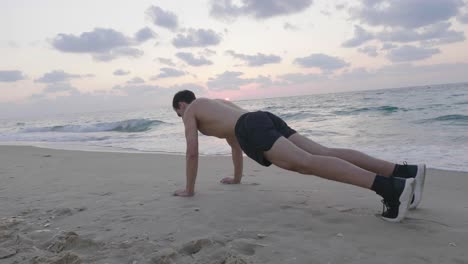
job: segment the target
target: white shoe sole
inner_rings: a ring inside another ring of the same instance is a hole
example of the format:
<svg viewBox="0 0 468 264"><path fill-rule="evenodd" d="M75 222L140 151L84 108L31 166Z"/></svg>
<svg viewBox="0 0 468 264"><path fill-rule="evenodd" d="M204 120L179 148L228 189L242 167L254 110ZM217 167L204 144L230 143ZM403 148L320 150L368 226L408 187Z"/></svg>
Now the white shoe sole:
<svg viewBox="0 0 468 264"><path fill-rule="evenodd" d="M422 199L422 196L424 187L426 170L426 165L424 164L417 164L418 168L417 173L415 179L415 184L414 201L410 204L409 209L416 209L420 203Z"/></svg>
<svg viewBox="0 0 468 264"><path fill-rule="evenodd" d="M392 222L401 222L405 217L408 211L409 206L415 189L415 180L411 178L405 181L405 186L402 193L399 198L400 205L399 206L398 216L395 218L390 218L382 217L385 221Z"/></svg>

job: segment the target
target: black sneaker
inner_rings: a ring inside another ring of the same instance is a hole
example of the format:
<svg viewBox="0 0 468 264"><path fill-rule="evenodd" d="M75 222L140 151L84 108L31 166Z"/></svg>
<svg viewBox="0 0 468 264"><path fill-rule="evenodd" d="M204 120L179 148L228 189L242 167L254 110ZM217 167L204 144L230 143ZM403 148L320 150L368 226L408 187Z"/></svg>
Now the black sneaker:
<svg viewBox="0 0 468 264"><path fill-rule="evenodd" d="M404 219L408 210L410 203L414 193L415 180L412 178L405 179L401 178L391 177L392 181L392 186L393 190L390 195L382 200L383 207L382 219L391 222L399 222Z"/></svg>

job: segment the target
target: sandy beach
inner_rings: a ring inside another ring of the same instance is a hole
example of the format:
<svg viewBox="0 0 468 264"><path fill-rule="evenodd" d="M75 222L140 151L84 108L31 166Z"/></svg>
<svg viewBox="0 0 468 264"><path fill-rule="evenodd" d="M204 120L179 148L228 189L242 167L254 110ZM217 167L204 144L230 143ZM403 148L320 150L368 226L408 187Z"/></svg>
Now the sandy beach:
<svg viewBox="0 0 468 264"><path fill-rule="evenodd" d="M378 217L382 207L379 197L371 191L310 176L289 172L275 167L265 168L244 157L244 176L242 185L224 185L218 182L233 173L231 157L200 157L195 197L189 198L174 197L174 190L185 187L185 157L157 154L112 153L56 150L22 146L0 146L0 263L123 263L127 264L156 263L343 263L468 263L468 173L428 169L424 197L419 209L412 211L402 223L388 223Z"/></svg>

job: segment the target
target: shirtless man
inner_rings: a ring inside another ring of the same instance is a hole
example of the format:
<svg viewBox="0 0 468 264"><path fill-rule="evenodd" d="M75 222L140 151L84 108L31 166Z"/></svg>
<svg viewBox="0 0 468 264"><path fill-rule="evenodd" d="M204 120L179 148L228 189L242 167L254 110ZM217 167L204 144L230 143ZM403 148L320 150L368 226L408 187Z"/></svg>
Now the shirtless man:
<svg viewBox="0 0 468 264"><path fill-rule="evenodd" d="M187 144L186 157L186 188L175 192L176 196L193 196L198 166L198 130L205 135L226 139L232 150L232 158L234 166L234 177L223 178L221 182L225 184L237 184L241 182L243 167L243 153L265 167L273 164L281 168L303 174L320 176L327 179L350 184L372 190L383 197L383 202L386 208L381 215L383 219L392 222L399 222L404 218L408 210L416 208L421 201L425 175L425 165L399 165L371 157L363 153L350 149L328 148L312 141L291 128L280 118L271 113L261 111L249 112L228 101L203 98L196 99L192 91L185 90L176 93L173 99L173 108L177 115L183 119Z"/></svg>

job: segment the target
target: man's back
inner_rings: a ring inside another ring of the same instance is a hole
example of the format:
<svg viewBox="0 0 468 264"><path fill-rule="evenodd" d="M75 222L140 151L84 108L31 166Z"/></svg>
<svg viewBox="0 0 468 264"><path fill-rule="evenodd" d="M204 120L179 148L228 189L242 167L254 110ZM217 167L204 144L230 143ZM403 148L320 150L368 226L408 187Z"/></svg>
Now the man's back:
<svg viewBox="0 0 468 264"><path fill-rule="evenodd" d="M198 98L190 104L190 106L187 111L193 112L196 120L198 130L205 135L210 136L214 136L220 138L235 138L234 129L236 123L240 116L248 111L243 109L228 101L217 99Z"/></svg>

